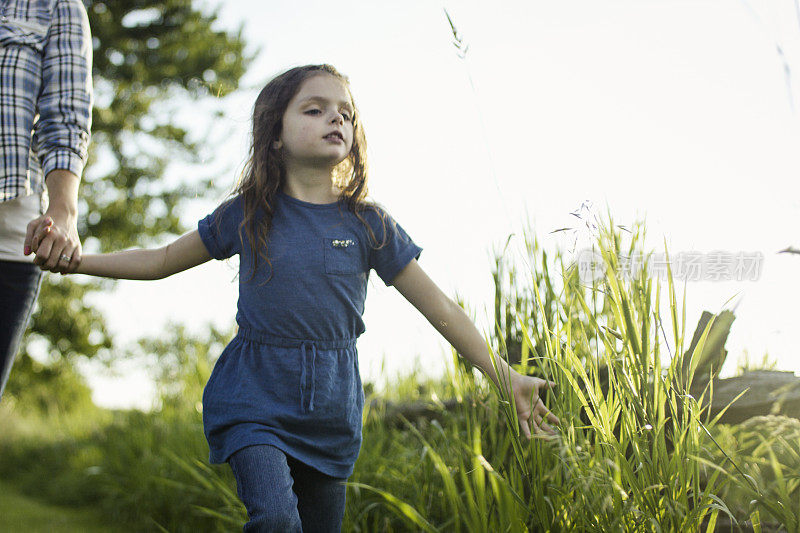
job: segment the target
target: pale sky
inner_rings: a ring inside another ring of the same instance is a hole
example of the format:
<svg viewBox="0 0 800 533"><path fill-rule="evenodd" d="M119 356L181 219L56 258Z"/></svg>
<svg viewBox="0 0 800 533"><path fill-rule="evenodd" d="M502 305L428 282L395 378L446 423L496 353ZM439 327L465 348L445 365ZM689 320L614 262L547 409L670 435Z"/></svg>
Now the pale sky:
<svg viewBox="0 0 800 533"><path fill-rule="evenodd" d="M244 80L242 90L219 103L224 112L213 133L218 183L229 189L245 156L252 104L259 89L273 75L300 64L328 62L348 76L367 131L371 197L382 203L423 249L420 264L448 295L464 297L485 332L492 309L491 256L512 232L511 250L522 250L521 232L528 212L543 245L549 249L573 243L563 235L548 232L575 222L569 214L588 199L601 214L609 206L616 222L627 225L646 217L649 245L661 251L665 238L670 252L762 252L764 259L758 281L687 283L687 329L690 336L702 310L717 312L738 293L737 317L726 346L733 364L745 349L757 360L766 352L785 370L800 371L798 317L800 256L775 253L788 246L800 247L799 118L792 105L799 106L800 24L792 1L603 1L437 2L297 1L230 0L220 5L221 26L232 29L243 23L247 42L262 48ZM121 343L163 333L167 320L183 321L194 332L210 321L225 328L233 325L238 287L230 264L213 262L159 282L120 282L116 291L94 299L107 315L111 331ZM363 379L381 382L412 366L415 359L431 375L440 372L449 356L446 341L395 291L371 273L365 316L367 330L358 343ZM110 406L149 406L150 386L135 368L124 368L125 377L113 378L91 373L96 402ZM213 209L221 198L199 198L182 214L188 227ZM469 49L464 60L457 56L443 9L448 9ZM190 108L183 119L196 121L197 107ZM188 171L176 164L173 178Z"/></svg>

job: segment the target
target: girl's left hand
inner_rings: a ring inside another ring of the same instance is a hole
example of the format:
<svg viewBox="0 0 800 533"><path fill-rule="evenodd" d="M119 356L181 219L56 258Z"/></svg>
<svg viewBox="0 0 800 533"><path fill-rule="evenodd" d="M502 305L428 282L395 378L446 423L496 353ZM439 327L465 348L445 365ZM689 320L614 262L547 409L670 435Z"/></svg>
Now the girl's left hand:
<svg viewBox="0 0 800 533"><path fill-rule="evenodd" d="M559 419L543 404L539 392L546 388L551 388L555 386L555 382L545 380L535 377L527 376L514 372L511 377L514 398L518 419L522 432L527 439L531 439L531 427L536 435L543 434L556 435L555 431L549 424L559 425Z"/></svg>

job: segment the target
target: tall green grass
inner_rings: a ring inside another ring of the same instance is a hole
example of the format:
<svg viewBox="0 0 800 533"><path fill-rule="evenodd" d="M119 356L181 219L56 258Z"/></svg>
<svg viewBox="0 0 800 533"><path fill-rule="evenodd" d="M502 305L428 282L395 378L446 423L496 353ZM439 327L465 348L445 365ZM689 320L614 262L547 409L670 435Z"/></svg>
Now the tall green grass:
<svg viewBox="0 0 800 533"><path fill-rule="evenodd" d="M685 308L680 306L671 269L664 281L647 273L651 256L645 255L643 267L635 277L625 276L619 258L643 252L644 228L620 229L610 222L598 228L594 248L601 260L602 277L586 284L560 251L550 261L535 239L526 234L527 278L499 258L494 280L498 288L497 328L493 348L511 360L518 360L517 369L555 381L557 386L546 402L562 421L556 437L521 441L512 402L457 360L449 380L459 396L472 399L455 413L452 425L422 433L409 425L408 432L418 438L419 467L413 474L407 469L396 474L417 477L415 488L407 490L380 478L368 483L368 467L363 462L352 485L360 491L372 491L408 528L434 531L713 531L720 516L757 519L770 504L763 494L750 509L733 512L719 495L751 485L735 458L712 438L715 424L706 411L709 389L696 399L687 392L711 324L684 365ZM793 530L799 507L793 507L792 517L767 513ZM796 488L795 478L782 483L779 496L788 499ZM370 522L352 524L355 530L368 531ZM780 509L789 510L789 500Z"/></svg>
<svg viewBox="0 0 800 533"><path fill-rule="evenodd" d="M0 418L3 430L0 440L0 475L6 483L34 498L61 505L90 506L104 518L110 531L229 531L232 523L209 517L209 511L236 517L237 525L244 516L229 508L232 499L239 507L232 475L223 467L207 465L208 449L204 441L201 422L197 413L157 412L151 413L131 412L114 412L109 420L96 421L88 419L83 421L84 428L78 430L73 412L71 421L50 419L34 433L34 426L40 424L28 415L24 420L4 412Z"/></svg>
<svg viewBox="0 0 800 533"><path fill-rule="evenodd" d="M790 533L800 533L800 420L783 416L758 416L736 426L723 425L717 428L716 437L724 450L730 451L728 458L719 453L711 460L716 464L725 464L731 461L737 466L728 470L733 482L726 485L720 496L731 505L739 519L757 512L763 522L779 523ZM746 476L746 481L742 482L741 476Z"/></svg>

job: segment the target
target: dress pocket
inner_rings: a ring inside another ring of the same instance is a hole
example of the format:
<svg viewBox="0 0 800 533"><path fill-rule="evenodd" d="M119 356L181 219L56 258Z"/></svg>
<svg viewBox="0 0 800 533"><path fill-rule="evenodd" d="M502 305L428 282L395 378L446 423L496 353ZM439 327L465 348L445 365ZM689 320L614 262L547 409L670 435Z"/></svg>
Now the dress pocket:
<svg viewBox="0 0 800 533"><path fill-rule="evenodd" d="M358 239L355 235L347 234L333 236L327 236L323 238L324 244L324 257L325 273L330 274L339 275L358 274L363 271L362 263L361 250Z"/></svg>

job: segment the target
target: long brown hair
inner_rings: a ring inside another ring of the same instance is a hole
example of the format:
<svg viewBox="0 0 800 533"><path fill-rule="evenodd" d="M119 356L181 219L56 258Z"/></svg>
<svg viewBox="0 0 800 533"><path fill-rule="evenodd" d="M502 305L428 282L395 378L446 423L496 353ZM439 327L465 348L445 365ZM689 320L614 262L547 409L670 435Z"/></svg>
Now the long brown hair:
<svg viewBox="0 0 800 533"><path fill-rule="evenodd" d="M275 77L262 89L255 102L252 123L252 140L248 158L241 176L231 195L241 195L244 216L239 228L239 236L243 247L242 229L246 234L253 257L252 273L256 272L260 257L272 266L267 253L267 241L274 214L275 197L284 184L286 171L281 151L270 149L282 132L282 120L291 99L297 94L304 80L317 75L330 75L342 82L352 100L348 78L328 64L295 67ZM348 209L355 214L367 229L371 240L377 248L385 245L388 237L386 230L386 212L375 203L365 199L368 193L367 180L366 141L358 110L353 102L353 143L349 154L333 171L334 184L342 190L339 200L344 202ZM379 245L372 229L361 213L370 208L380 215L384 237ZM257 217L258 209L263 210L263 217Z"/></svg>

